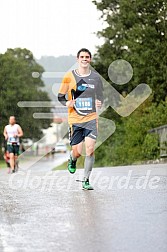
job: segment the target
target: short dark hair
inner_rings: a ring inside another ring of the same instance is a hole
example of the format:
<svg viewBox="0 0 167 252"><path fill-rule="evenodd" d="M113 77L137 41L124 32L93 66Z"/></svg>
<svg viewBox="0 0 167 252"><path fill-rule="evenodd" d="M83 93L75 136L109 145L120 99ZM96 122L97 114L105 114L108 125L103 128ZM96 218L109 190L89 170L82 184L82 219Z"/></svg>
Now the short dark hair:
<svg viewBox="0 0 167 252"><path fill-rule="evenodd" d="M91 59L92 57L91 53L88 49L84 48L82 48L78 51L77 56L78 59L80 54L82 52L87 52L89 55Z"/></svg>

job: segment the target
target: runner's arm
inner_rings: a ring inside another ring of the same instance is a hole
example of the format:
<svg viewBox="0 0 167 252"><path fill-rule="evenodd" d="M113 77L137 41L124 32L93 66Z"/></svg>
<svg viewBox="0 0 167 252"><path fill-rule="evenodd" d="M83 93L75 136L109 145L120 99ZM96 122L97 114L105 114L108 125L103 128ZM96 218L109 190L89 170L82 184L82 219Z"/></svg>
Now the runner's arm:
<svg viewBox="0 0 167 252"><path fill-rule="evenodd" d="M67 95L59 93L58 94L58 99L60 103L64 106L66 106L67 99L64 97Z"/></svg>
<svg viewBox="0 0 167 252"><path fill-rule="evenodd" d="M69 100L66 99L66 95L68 92L69 88L69 84L70 78L68 76L68 72L64 77L61 84L60 89L59 87L58 98L59 102L64 106L66 106L66 102Z"/></svg>
<svg viewBox="0 0 167 252"><path fill-rule="evenodd" d="M18 137L22 137L23 136L23 132L21 127L19 125L18 127L18 131L17 135Z"/></svg>
<svg viewBox="0 0 167 252"><path fill-rule="evenodd" d="M104 98L103 97L103 84L101 79L99 75L98 86L96 93L96 97L97 101L96 99L96 105L97 107L101 107L103 103Z"/></svg>
<svg viewBox="0 0 167 252"><path fill-rule="evenodd" d="M5 138L6 141L8 139L8 135L6 129L6 128L5 126L3 134Z"/></svg>

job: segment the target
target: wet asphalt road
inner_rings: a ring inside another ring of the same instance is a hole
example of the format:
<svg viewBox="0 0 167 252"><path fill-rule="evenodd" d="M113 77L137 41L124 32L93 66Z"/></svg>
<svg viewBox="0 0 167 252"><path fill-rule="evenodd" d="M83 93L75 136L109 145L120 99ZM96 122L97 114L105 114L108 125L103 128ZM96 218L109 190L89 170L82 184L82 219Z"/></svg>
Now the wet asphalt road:
<svg viewBox="0 0 167 252"><path fill-rule="evenodd" d="M83 170L78 170L73 176L66 171L53 171L38 169L20 170L18 173L11 175L6 174L6 171L0 171L0 252L53 252L51 251L62 252L71 251L76 252L110 252L167 252L167 165L144 165L142 166L132 166L108 168L98 168L93 170L91 180L95 190L93 191L83 191L81 188L81 183L74 181L77 179L82 179Z"/></svg>

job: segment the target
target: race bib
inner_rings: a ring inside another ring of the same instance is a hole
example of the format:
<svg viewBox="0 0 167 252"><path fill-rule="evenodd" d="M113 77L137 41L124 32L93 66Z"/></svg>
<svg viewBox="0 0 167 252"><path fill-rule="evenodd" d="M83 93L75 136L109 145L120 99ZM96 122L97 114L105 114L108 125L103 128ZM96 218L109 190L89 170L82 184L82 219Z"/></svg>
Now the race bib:
<svg viewBox="0 0 167 252"><path fill-rule="evenodd" d="M16 143L17 141L17 137L10 137L9 140L10 143Z"/></svg>
<svg viewBox="0 0 167 252"><path fill-rule="evenodd" d="M75 105L77 109L82 110L92 110L92 98L90 97L88 98L77 98L76 101Z"/></svg>

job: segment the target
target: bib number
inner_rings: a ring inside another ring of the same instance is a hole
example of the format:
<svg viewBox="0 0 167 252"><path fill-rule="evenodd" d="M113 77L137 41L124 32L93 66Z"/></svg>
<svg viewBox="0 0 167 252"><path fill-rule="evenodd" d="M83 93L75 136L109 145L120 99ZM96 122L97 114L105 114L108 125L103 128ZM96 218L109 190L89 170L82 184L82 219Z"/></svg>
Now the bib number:
<svg viewBox="0 0 167 252"><path fill-rule="evenodd" d="M90 97L88 98L78 98L76 99L76 103L75 104L77 109L82 110L92 110L92 98Z"/></svg>
<svg viewBox="0 0 167 252"><path fill-rule="evenodd" d="M17 138L15 137L10 137L9 140L10 143L17 143Z"/></svg>

